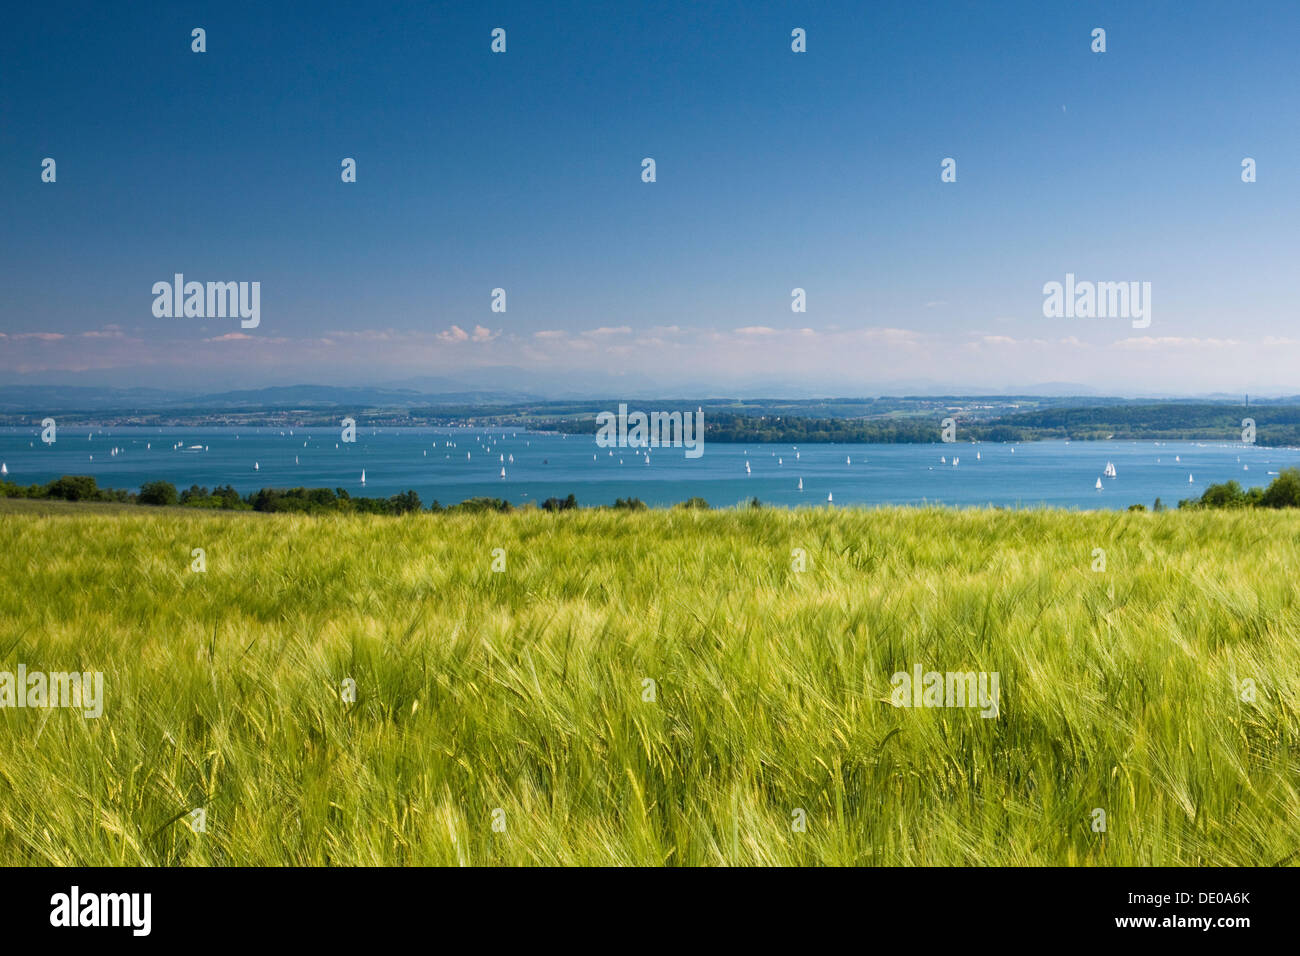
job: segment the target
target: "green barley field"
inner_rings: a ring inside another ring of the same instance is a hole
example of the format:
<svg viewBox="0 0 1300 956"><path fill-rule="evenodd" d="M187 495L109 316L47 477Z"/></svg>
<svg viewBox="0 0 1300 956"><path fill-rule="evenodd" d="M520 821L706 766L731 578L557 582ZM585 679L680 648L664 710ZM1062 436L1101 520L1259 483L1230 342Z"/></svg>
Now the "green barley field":
<svg viewBox="0 0 1300 956"><path fill-rule="evenodd" d="M1300 514L1256 510L1153 514L918 509L544 512L395 518L279 516L71 507L0 512L0 671L103 671L103 716L92 720L70 709L0 709L0 865L1262 865L1300 861L1300 603ZM893 707L891 675L923 669L999 673L999 715L987 720L976 709ZM191 571L194 548L205 551L206 572ZM188 814L205 810L203 833Z"/></svg>

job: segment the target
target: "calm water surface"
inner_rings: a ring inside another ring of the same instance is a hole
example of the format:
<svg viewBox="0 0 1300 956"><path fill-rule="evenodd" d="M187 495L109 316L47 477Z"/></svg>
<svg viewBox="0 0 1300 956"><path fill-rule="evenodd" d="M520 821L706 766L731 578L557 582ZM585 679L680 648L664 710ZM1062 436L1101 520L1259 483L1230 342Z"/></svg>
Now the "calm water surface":
<svg viewBox="0 0 1300 956"><path fill-rule="evenodd" d="M414 488L426 505L436 499L447 505L479 494L506 498L517 504L573 493L582 505L609 504L619 497L636 497L652 505L669 505L697 495L720 507L752 498L783 506L838 504L923 504L1124 508L1138 501L1150 507L1157 495L1168 505L1200 494L1208 484L1237 478L1244 486L1268 484L1272 472L1300 463L1300 449L1266 448L1229 443L1067 442L894 445L847 444L779 445L706 443L700 459L686 459L682 449L664 448L641 451L597 448L594 435L565 436L512 429L420 428L357 429L355 444L342 443L338 428L60 428L54 445L42 445L38 426L0 429L0 460L8 469L7 479L23 484L43 483L65 474L92 474L102 486L135 490L147 480L164 479L180 488L231 484L243 494L264 487L343 487L351 494L379 497ZM1115 463L1116 478L1102 477L1107 462Z"/></svg>

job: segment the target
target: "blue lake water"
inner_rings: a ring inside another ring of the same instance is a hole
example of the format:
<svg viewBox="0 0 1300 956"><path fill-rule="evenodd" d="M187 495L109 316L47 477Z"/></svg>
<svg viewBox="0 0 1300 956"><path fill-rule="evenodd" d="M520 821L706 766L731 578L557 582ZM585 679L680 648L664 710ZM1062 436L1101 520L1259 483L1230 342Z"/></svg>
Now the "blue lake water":
<svg viewBox="0 0 1300 956"><path fill-rule="evenodd" d="M92 474L102 486L135 490L147 480L164 479L180 488L231 484L243 494L264 487L343 487L354 496L383 497L414 488L426 506L435 499L447 505L479 494L505 498L516 504L574 493L581 505L611 504L618 497L637 497L651 505L669 505L697 495L715 506L731 506L755 496L767 504L824 506L831 494L835 504L924 504L1124 508L1137 501L1150 507L1157 495L1172 507L1181 498L1199 496L1208 484L1237 478L1244 486L1268 484L1272 472L1300 464L1300 449L1206 442L1063 442L906 445L829 444L793 445L705 443L703 457L688 460L680 448L657 448L648 452L597 448L594 435L565 436L512 429L458 428L358 428L355 443L342 443L338 428L91 428L59 427L55 444L42 444L38 426L0 428L0 457L12 482L43 483L65 474ZM1094 488L1108 461L1115 463L1117 476Z"/></svg>

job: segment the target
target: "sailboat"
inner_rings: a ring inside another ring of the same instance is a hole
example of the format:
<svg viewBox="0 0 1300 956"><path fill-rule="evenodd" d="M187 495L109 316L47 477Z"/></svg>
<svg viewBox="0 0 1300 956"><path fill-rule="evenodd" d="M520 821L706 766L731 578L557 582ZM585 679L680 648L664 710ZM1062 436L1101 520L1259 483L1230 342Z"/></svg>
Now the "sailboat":
<svg viewBox="0 0 1300 956"><path fill-rule="evenodd" d="M1114 464L1108 461L1103 473L1104 476L1110 478L1117 478L1117 472Z"/></svg>
<svg viewBox="0 0 1300 956"><path fill-rule="evenodd" d="M299 457L297 456L295 456L295 465L298 465L299 463Z"/></svg>
<svg viewBox="0 0 1300 956"><path fill-rule="evenodd" d="M956 455L954 458L951 464L955 467L958 465L959 459Z"/></svg>
<svg viewBox="0 0 1300 956"><path fill-rule="evenodd" d="M977 460L981 460L981 453L977 451Z"/></svg>
<svg viewBox="0 0 1300 956"><path fill-rule="evenodd" d="M851 457L846 456L846 465L851 465Z"/></svg>
<svg viewBox="0 0 1300 956"><path fill-rule="evenodd" d="M1179 455L1176 455L1175 462L1176 460L1176 463L1181 461L1181 459Z"/></svg>
<svg viewBox="0 0 1300 956"><path fill-rule="evenodd" d="M802 491L803 489L803 482L801 476L798 481L798 490Z"/></svg>
<svg viewBox="0 0 1300 956"><path fill-rule="evenodd" d="M1189 483L1194 483L1193 475L1189 473L1188 482Z"/></svg>
<svg viewBox="0 0 1300 956"><path fill-rule="evenodd" d="M1096 484L1095 486L1096 490L1102 490L1102 481L1100 477L1096 480Z"/></svg>
<svg viewBox="0 0 1300 956"><path fill-rule="evenodd" d="M500 478L505 479L506 477L506 471L504 467L502 467L500 473Z"/></svg>
<svg viewBox="0 0 1300 956"><path fill-rule="evenodd" d="M828 493L828 503L832 503L833 501L833 493L829 492Z"/></svg>
<svg viewBox="0 0 1300 956"><path fill-rule="evenodd" d="M941 456L941 463L943 464L947 464L946 457L947 456Z"/></svg>
<svg viewBox="0 0 1300 956"><path fill-rule="evenodd" d="M783 465L783 460L782 458L778 458L778 464L779 466Z"/></svg>
<svg viewBox="0 0 1300 956"><path fill-rule="evenodd" d="M8 473L7 464L3 463L0 463L0 475L7 475Z"/></svg>
<svg viewBox="0 0 1300 956"><path fill-rule="evenodd" d="M364 468L361 474L360 483L364 485L366 482L366 476Z"/></svg>
<svg viewBox="0 0 1300 956"><path fill-rule="evenodd" d="M746 471L747 475L751 473L751 469L750 465L748 461L746 461L745 466Z"/></svg>
<svg viewBox="0 0 1300 956"><path fill-rule="evenodd" d="M260 470L260 463L256 462L255 463L255 471Z"/></svg>

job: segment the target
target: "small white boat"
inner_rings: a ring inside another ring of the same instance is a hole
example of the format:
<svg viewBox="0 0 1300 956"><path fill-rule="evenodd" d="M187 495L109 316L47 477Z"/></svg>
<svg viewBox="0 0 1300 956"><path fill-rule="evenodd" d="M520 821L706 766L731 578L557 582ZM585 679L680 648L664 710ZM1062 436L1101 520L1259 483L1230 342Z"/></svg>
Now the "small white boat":
<svg viewBox="0 0 1300 956"><path fill-rule="evenodd" d="M833 493L828 492L828 503L832 503L833 501Z"/></svg>
<svg viewBox="0 0 1300 956"><path fill-rule="evenodd" d="M846 456L846 465L851 465L851 457Z"/></svg>
<svg viewBox="0 0 1300 956"><path fill-rule="evenodd" d="M952 466L956 467L958 465L959 459L956 455L954 458L952 462Z"/></svg>
<svg viewBox="0 0 1300 956"><path fill-rule="evenodd" d="M360 483L364 485L366 482L366 474L364 468L361 474Z"/></svg>
<svg viewBox="0 0 1300 956"><path fill-rule="evenodd" d="M254 467L255 471L260 470L260 463L256 462Z"/></svg>
<svg viewBox="0 0 1300 956"><path fill-rule="evenodd" d="M1179 455L1176 455L1175 461L1177 463L1181 461L1181 459Z"/></svg>
<svg viewBox="0 0 1300 956"><path fill-rule="evenodd" d="M1188 479L1188 483L1194 483L1193 475L1189 473Z"/></svg>
<svg viewBox="0 0 1300 956"><path fill-rule="evenodd" d="M299 460L298 456L295 456L295 465L299 464Z"/></svg>
<svg viewBox="0 0 1300 956"><path fill-rule="evenodd" d="M977 460L981 460L981 453L977 451Z"/></svg>
<svg viewBox="0 0 1300 956"><path fill-rule="evenodd" d="M778 464L780 467L783 463L783 459L782 458L778 458Z"/></svg>
<svg viewBox="0 0 1300 956"><path fill-rule="evenodd" d="M1110 478L1117 478L1117 472L1113 463L1108 461L1103 473L1104 476Z"/></svg>
<svg viewBox="0 0 1300 956"><path fill-rule="evenodd" d="M798 485L798 490L802 491L803 489L803 483L802 478L799 478Z"/></svg>
<svg viewBox="0 0 1300 956"><path fill-rule="evenodd" d="M505 480L506 476L506 471L504 467L502 467L500 473L500 478Z"/></svg>
<svg viewBox="0 0 1300 956"><path fill-rule="evenodd" d="M3 463L0 463L0 475L7 475L8 473L7 464Z"/></svg>
<svg viewBox="0 0 1300 956"><path fill-rule="evenodd" d="M1101 478L1099 477L1096 481L1095 486L1096 490L1102 490L1102 486L1103 487Z"/></svg>
<svg viewBox="0 0 1300 956"><path fill-rule="evenodd" d="M947 464L946 456L941 456L941 464Z"/></svg>
<svg viewBox="0 0 1300 956"><path fill-rule="evenodd" d="M745 464L745 468L747 475L751 473L751 469L750 465L748 461L747 460Z"/></svg>

